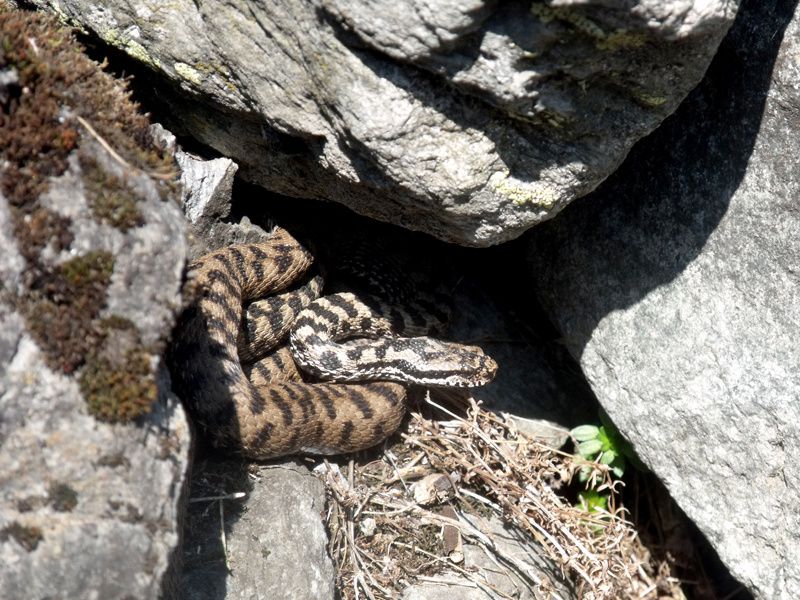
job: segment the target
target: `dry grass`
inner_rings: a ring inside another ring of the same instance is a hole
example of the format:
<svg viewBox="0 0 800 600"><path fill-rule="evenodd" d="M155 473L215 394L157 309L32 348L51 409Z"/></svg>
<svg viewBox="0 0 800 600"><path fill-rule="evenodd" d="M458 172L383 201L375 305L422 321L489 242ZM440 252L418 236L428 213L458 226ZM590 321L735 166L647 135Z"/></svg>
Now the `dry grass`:
<svg viewBox="0 0 800 600"><path fill-rule="evenodd" d="M344 474L337 465L326 462L316 470L324 479L332 499L326 516L330 534L330 553L336 565L342 598L396 599L407 585L459 575L465 586L482 589L493 598L519 597L527 587L529 597L564 598L558 589L572 589L568 594L589 600L613 599L683 599L683 594L666 561L653 561L618 503L618 490L606 466L590 464L595 489L610 492L609 511L589 513L572 505L560 494L586 462L579 458L542 445L519 432L511 419L483 410L472 400L464 417L427 398L426 403L447 416L447 421L429 420L413 412L403 440L374 461L358 466L351 460ZM512 529L535 542L553 566L554 575L545 576L497 540L487 520L468 516L499 517ZM513 572L517 583L515 591L497 589L486 575L463 559L465 544L479 546L494 562Z"/></svg>

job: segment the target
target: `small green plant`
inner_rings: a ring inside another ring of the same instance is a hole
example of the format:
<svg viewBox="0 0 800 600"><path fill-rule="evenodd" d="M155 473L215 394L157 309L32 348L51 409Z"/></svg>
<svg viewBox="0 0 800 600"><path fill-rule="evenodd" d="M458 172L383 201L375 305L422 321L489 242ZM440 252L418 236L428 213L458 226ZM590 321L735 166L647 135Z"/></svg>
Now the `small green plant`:
<svg viewBox="0 0 800 600"><path fill-rule="evenodd" d="M638 463L630 445L622 436L606 415L601 414L601 425L597 426L588 424L579 426L569 431L575 443L576 454L587 461L607 465L616 479L622 478L629 460ZM607 511L609 505L610 493L607 486L594 487L598 484L592 477L592 468L588 465L578 470L578 480L586 486L583 491L579 492L577 506L590 513Z"/></svg>
<svg viewBox="0 0 800 600"><path fill-rule="evenodd" d="M578 494L578 501L577 506L589 513L599 512L604 513L608 511L608 504L609 498L608 494L597 491L593 489L589 489L583 491Z"/></svg>
<svg viewBox="0 0 800 600"><path fill-rule="evenodd" d="M629 445L611 423L598 426L592 425L582 425L572 429L570 433L576 442L576 451L578 455L587 460L609 466L615 477L619 478L623 476L626 466L625 454L631 454ZM581 471L581 481L586 481L588 468Z"/></svg>

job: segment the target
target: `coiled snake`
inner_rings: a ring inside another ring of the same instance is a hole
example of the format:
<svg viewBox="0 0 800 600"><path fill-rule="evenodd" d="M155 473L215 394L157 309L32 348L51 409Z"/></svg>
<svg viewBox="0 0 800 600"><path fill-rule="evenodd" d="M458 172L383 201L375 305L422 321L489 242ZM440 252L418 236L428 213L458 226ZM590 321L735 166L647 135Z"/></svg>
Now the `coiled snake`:
<svg viewBox="0 0 800 600"><path fill-rule="evenodd" d="M294 293L285 290L307 276L313 262L312 255L280 227L266 242L230 246L207 254L190 265L191 280L196 287L196 301L181 315L168 358L176 390L183 397L195 420L213 444L261 460L296 453L331 454L350 452L374 446L395 431L405 414L406 383L442 386L476 386L491 381L497 364L479 348L444 342L425 337L397 338L406 321L415 322L415 334L422 326L418 313L405 318L401 310L345 292L315 299L321 283L316 277ZM317 379L337 379L337 383L303 381L294 361ZM283 342L291 327L289 350ZM243 304L264 297L246 309Z"/></svg>

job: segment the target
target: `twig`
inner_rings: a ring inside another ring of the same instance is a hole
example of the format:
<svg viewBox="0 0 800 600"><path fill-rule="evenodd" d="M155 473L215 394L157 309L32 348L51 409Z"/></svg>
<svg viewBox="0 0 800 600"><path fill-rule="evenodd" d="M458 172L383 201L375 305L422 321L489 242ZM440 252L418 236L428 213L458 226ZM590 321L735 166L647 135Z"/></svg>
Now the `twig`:
<svg viewBox="0 0 800 600"><path fill-rule="evenodd" d="M84 118L79 115L75 115L75 118L100 145L119 163L126 168L134 172L143 174L156 179L165 180L172 180L177 176L177 172L161 173L157 173L139 168L132 165L121 156Z"/></svg>

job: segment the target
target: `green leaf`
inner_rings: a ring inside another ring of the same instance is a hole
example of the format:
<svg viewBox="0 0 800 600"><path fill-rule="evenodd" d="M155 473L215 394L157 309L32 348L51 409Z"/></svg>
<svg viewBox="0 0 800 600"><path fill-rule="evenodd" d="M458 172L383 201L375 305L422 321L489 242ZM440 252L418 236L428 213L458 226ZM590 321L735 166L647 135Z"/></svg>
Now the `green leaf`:
<svg viewBox="0 0 800 600"><path fill-rule="evenodd" d="M576 427L570 431L570 435L576 439L579 442L587 441L598 437L599 429L597 426L591 425L582 425L577 427Z"/></svg>
<svg viewBox="0 0 800 600"><path fill-rule="evenodd" d="M608 496L600 493L594 490L586 490L578 494L579 502L579 506L588 512L594 512L600 510L607 510L608 504Z"/></svg>
<svg viewBox="0 0 800 600"><path fill-rule="evenodd" d="M610 463L611 469L612 467L612 472L617 478L621 478L623 476L626 464L625 456L621 454L617 455L615 460Z"/></svg>
<svg viewBox="0 0 800 600"><path fill-rule="evenodd" d="M616 460L619 455L613 450L606 450L602 452L599 461L600 463L606 465L610 465Z"/></svg>
<svg viewBox="0 0 800 600"><path fill-rule="evenodd" d="M602 443L596 439L589 439L591 440L584 441L579 444L577 448L578 453L583 457L588 459L592 459L602 451Z"/></svg>

